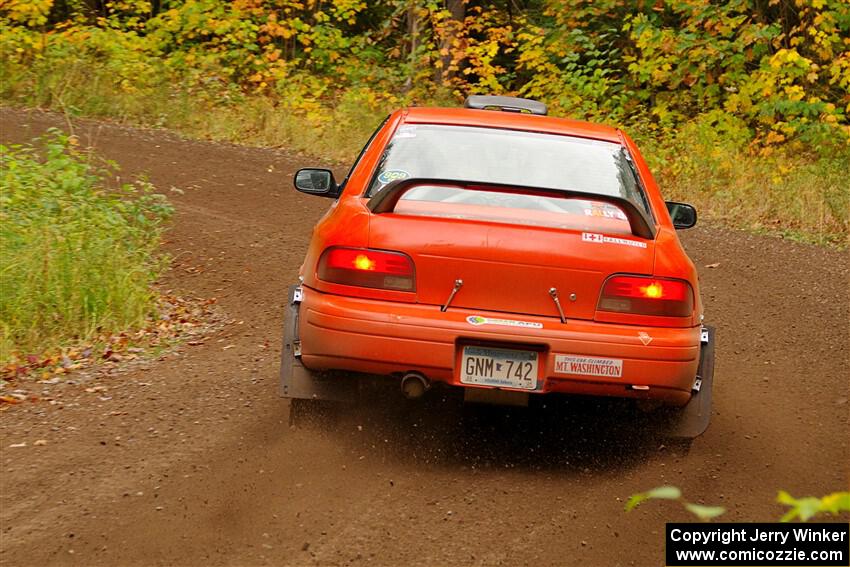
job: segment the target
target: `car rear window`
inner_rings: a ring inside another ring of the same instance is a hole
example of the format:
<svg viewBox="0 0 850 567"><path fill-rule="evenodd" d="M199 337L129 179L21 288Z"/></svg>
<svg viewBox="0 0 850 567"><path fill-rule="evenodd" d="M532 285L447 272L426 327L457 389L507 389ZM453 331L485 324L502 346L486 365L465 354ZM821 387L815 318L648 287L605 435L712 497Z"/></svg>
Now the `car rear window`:
<svg viewBox="0 0 850 567"><path fill-rule="evenodd" d="M396 214L456 219L467 219L502 223L588 231L599 231L616 234L631 234L631 228L626 216L621 209L611 204L588 199L564 198L474 190L466 188L429 185L421 185L411 189L396 203L394 210Z"/></svg>
<svg viewBox="0 0 850 567"><path fill-rule="evenodd" d="M591 200L593 194L625 197L649 214L647 201L624 148L618 143L553 134L478 127L426 124L408 124L400 126L385 150L365 196L371 196L390 181L414 177L515 185L586 192ZM520 201L506 198L509 194L462 197L458 191L412 191L404 199L435 201L462 202L493 207L504 206L513 208ZM553 211L564 208L572 212L576 207L589 210L585 204L567 205L566 200L538 197L534 205L526 198L523 207Z"/></svg>

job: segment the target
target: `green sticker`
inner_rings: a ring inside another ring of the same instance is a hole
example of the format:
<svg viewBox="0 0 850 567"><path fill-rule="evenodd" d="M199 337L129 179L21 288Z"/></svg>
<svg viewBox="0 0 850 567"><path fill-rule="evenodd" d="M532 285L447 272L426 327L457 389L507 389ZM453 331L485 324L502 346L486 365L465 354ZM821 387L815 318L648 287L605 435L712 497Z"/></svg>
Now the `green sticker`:
<svg viewBox="0 0 850 567"><path fill-rule="evenodd" d="M409 173L403 170L388 170L383 172L379 175L378 179L381 183L386 184L394 181L406 179L410 177Z"/></svg>

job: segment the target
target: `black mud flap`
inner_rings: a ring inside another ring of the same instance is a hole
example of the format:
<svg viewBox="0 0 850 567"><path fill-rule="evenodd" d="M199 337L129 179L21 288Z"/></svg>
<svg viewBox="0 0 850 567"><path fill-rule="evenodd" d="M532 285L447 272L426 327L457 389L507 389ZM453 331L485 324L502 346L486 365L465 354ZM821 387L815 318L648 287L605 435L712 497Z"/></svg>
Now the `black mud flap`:
<svg viewBox="0 0 850 567"><path fill-rule="evenodd" d="M300 302L300 286L294 285L288 289L288 299L284 325L280 378L280 396L288 398L337 401L346 402L356 401L357 389L357 380L352 377L340 376L331 372L320 372L312 371L302 365L298 348L298 322Z"/></svg>
<svg viewBox="0 0 850 567"><path fill-rule="evenodd" d="M714 372L715 352L715 331L714 327L705 326L703 332L703 339L695 386L696 391L687 405L675 411L668 426L667 436L673 439L689 440L697 437L706 431L710 422L712 410L712 395Z"/></svg>

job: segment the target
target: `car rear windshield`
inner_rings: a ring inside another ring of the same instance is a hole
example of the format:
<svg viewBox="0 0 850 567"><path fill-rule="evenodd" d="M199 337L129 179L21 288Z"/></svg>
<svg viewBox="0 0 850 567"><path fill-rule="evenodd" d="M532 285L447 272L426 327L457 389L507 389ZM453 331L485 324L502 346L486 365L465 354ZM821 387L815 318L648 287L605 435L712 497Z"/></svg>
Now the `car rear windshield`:
<svg viewBox="0 0 850 567"><path fill-rule="evenodd" d="M620 144L571 136L479 127L425 124L401 125L386 148L366 194L370 196L391 181L413 177L515 185L586 192L591 199L593 194L624 197L650 215L646 198L624 148Z"/></svg>

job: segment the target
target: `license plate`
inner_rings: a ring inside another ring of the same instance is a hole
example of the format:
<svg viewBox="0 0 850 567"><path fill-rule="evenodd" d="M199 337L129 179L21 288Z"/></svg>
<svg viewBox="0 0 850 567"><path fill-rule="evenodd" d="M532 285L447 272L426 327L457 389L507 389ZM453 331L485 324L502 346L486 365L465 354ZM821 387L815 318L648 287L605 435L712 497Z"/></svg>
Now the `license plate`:
<svg viewBox="0 0 850 567"><path fill-rule="evenodd" d="M536 388L538 375L538 353L533 351L517 350L499 348L472 346L464 346L461 359L460 382L464 384L482 385L497 387L532 390Z"/></svg>

